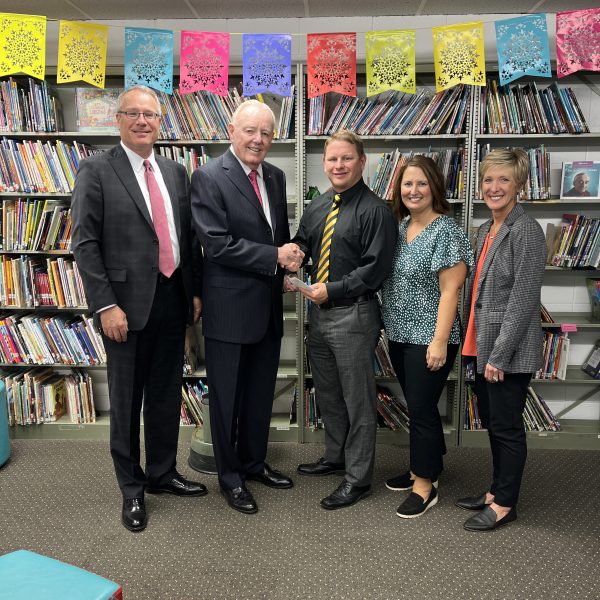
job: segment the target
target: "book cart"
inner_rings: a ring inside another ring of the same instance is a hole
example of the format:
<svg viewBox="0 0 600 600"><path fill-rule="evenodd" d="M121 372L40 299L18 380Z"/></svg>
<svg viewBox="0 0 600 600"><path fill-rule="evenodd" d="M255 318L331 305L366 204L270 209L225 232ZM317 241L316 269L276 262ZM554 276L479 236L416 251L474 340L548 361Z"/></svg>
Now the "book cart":
<svg viewBox="0 0 600 600"><path fill-rule="evenodd" d="M600 335L600 322L592 317L585 279L599 276L597 270L574 248L561 258L551 249L542 287L542 304L548 311L542 318L544 333L568 338L569 351L566 357L566 370L558 380L550 365L545 374L538 375L530 382L534 395L542 398L560 425L560 430L536 430L527 432L530 447L600 449L600 382L580 369ZM590 219L600 217L600 200L584 198L560 198L562 163L574 161L597 161L600 154L600 120L597 113L595 91L597 77L591 82L586 75L559 79L558 88L571 87L589 128L589 132L575 133L532 133L536 126L533 121L510 133L507 125L502 132L491 133L486 125L482 99L484 89L477 89L473 110L473 138L471 146L470 168L473 191L478 187L478 160L482 148L520 147L530 151L530 157L538 157L538 166L547 161L546 175L539 173L539 191L531 190L529 198L521 200L523 208L540 223L549 238L549 227L560 228L570 222L563 219L566 214L572 219L582 215ZM463 396L463 414L458 443L463 446L488 446L487 431L469 429L468 396L467 392ZM472 231L490 216L489 210L475 192L468 202L468 226ZM540 91L554 85L551 80L539 79L535 82ZM533 83L525 79L514 83L526 85Z"/></svg>

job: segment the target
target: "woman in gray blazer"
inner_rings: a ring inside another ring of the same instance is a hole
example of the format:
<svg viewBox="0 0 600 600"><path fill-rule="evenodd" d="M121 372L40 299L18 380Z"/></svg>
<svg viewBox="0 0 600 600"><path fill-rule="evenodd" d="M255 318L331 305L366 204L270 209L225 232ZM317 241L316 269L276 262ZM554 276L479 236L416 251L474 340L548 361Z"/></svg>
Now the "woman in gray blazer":
<svg viewBox="0 0 600 600"><path fill-rule="evenodd" d="M531 375L542 366L542 335L540 313L540 293L547 253L544 234L540 225L517 204L518 194L527 181L529 166L527 155L522 149L497 149L488 154L480 164L480 187L485 202L492 214L492 218L483 223L477 232L476 269L470 281L466 305L470 310L462 354L476 361L475 392L477 396L482 422L488 431L493 460L493 478L489 490L477 496L462 498L455 503L458 507L479 512L465 521L464 528L473 531L488 531L517 520L516 506L527 453L526 440L522 416Z"/></svg>

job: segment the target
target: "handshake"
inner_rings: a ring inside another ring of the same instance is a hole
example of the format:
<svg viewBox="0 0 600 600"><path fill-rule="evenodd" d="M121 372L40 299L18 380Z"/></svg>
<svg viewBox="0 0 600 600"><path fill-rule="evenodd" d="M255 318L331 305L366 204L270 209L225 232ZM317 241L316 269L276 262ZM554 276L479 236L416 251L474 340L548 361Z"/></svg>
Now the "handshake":
<svg viewBox="0 0 600 600"><path fill-rule="evenodd" d="M296 272L300 267L304 258L304 252L294 243L288 243L278 248L278 264L290 272Z"/></svg>

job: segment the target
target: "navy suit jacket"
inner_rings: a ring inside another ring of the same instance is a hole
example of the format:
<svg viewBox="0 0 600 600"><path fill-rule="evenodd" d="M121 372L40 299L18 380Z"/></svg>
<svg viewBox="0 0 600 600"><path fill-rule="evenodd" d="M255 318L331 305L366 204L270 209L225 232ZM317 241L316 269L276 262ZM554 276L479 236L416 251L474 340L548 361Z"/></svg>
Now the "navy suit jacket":
<svg viewBox="0 0 600 600"><path fill-rule="evenodd" d="M106 152L83 160L79 165L72 197L73 234L72 239L73 253L82 278L90 310L94 311L116 303L126 314L129 330L141 330L147 323L154 297L158 273L158 240L143 195L128 158L121 145L117 145ZM200 265L195 266L192 257L192 235L188 176L183 166L161 156L155 156L170 196L180 248L180 263L188 304L188 321L192 314L192 295L200 295Z"/></svg>
<svg viewBox="0 0 600 600"><path fill-rule="evenodd" d="M269 201L273 231L269 225L257 196L241 165L229 149L222 156L197 169L192 176L192 217L195 229L203 248L202 320L204 337L220 341L242 344L258 343L264 336L270 321L278 334L283 335L282 298L283 270L277 266L277 248L290 240L287 210L285 176L282 170L266 162L262 164L263 175Z"/></svg>

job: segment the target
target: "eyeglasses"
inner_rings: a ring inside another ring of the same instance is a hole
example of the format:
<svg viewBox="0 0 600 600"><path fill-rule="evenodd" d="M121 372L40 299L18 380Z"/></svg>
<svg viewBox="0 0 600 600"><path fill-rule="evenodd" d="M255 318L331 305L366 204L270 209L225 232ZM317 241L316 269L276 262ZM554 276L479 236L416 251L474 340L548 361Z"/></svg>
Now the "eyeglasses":
<svg viewBox="0 0 600 600"><path fill-rule="evenodd" d="M154 112L125 111L117 111L117 114L123 114L127 119L132 120L138 120L139 116L143 116L146 121L152 121L161 118L162 115Z"/></svg>

